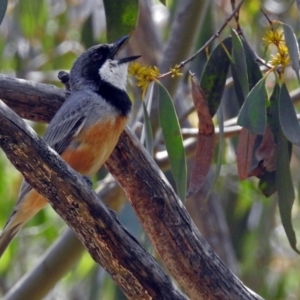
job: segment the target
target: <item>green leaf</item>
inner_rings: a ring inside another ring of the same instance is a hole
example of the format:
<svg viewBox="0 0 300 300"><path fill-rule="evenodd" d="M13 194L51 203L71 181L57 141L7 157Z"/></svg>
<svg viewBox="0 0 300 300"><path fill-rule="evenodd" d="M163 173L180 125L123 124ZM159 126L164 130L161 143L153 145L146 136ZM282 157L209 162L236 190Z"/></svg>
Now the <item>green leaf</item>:
<svg viewBox="0 0 300 300"><path fill-rule="evenodd" d="M153 134L151 125L151 121L148 112L149 109L150 112L151 108L152 100L153 95L154 83L151 83L148 89L145 101L142 101L143 112L144 120L144 124L143 128L142 137L141 139L143 144L143 142L145 138L145 142L146 148L151 155L152 157L153 155ZM148 109L147 109L145 102L146 104L147 102Z"/></svg>
<svg viewBox="0 0 300 300"><path fill-rule="evenodd" d="M187 179L186 160L182 137L177 115L170 95L164 86L160 84L159 87L160 98L159 99L159 118L168 155L171 167L172 172L177 188L177 192L181 200L185 202L186 194L186 183Z"/></svg>
<svg viewBox="0 0 300 300"><path fill-rule="evenodd" d="M243 99L245 99L249 92L249 88L247 71L247 67L245 54L243 45L241 40L239 36L236 31L233 29L231 30L232 34L232 57L234 66L238 76L235 78L235 82L237 79L239 83L243 94Z"/></svg>
<svg viewBox="0 0 300 300"><path fill-rule="evenodd" d="M248 86L248 91L249 93L249 89L251 90L262 77L262 72L261 74L260 68L256 60L256 56L246 40L241 38L241 39L243 46L243 50L246 61L246 70L247 74ZM241 108L245 100L244 93L239 79L242 74L242 73L238 67L233 63L231 65L232 76L235 90L237 97L238 102L240 106ZM248 93L246 95L247 96Z"/></svg>
<svg viewBox="0 0 300 300"><path fill-rule="evenodd" d="M265 101L267 97L265 86L265 82L266 78L264 77L254 86L247 96L238 116L237 124L248 129L251 133L255 134L259 134L263 135L265 131L266 125L266 112Z"/></svg>
<svg viewBox="0 0 300 300"><path fill-rule="evenodd" d="M150 118L144 101L142 102L143 110L144 121L145 135L145 140L146 148L151 155L152 157L153 155L153 136L151 124Z"/></svg>
<svg viewBox="0 0 300 300"><path fill-rule="evenodd" d="M288 49L292 67L296 74L299 82L300 82L299 73L300 66L299 57L299 46L297 40L297 39L293 30L290 26L282 22L278 22L282 25L284 31L285 41L286 44Z"/></svg>
<svg viewBox="0 0 300 300"><path fill-rule="evenodd" d="M257 62L255 53L254 53L249 44L247 40L242 39L243 46L245 54L247 67L248 83L250 91L262 77L262 72L260 71L260 67L258 63Z"/></svg>
<svg viewBox="0 0 300 300"><path fill-rule="evenodd" d="M217 46L211 54L206 64L201 78L200 85L208 102L210 114L214 116L220 104L222 97L226 81L228 71L230 64L230 57L227 55L231 52L232 44L231 37L227 37L222 43Z"/></svg>
<svg viewBox="0 0 300 300"><path fill-rule="evenodd" d="M270 99L271 105L271 125L274 135L277 147L276 150L276 188L278 192L278 200L279 210L282 222L284 228L290 244L295 251L300 254L300 253L296 247L297 242L295 233L293 228L292 221L292 207L294 202L295 196L294 189L290 172L291 143L288 141L284 135L280 125L280 120L279 116L280 112L279 104L280 100L280 95L283 88L276 84L273 91L272 95Z"/></svg>
<svg viewBox="0 0 300 300"><path fill-rule="evenodd" d="M239 81L239 75L236 67L232 62L231 65L231 73L233 81L234 87L234 89L236 94L237 102L241 108L245 100L244 93L241 85Z"/></svg>
<svg viewBox="0 0 300 300"><path fill-rule="evenodd" d="M279 117L281 128L284 134L289 141L296 145L300 146L300 131L299 122L297 119L296 113L293 106L292 100L290 96L286 86L284 82L280 89L278 109L279 109Z"/></svg>
<svg viewBox="0 0 300 300"><path fill-rule="evenodd" d="M280 91L280 87L278 83L276 83L273 89L272 96L271 94L270 101L270 105L271 103L270 109L271 107L270 125L272 129L274 137L276 137L277 133L280 128L279 116L278 107Z"/></svg>
<svg viewBox="0 0 300 300"><path fill-rule="evenodd" d="M138 0L113 0L115 1L108 0L104 0L104 5L106 18L107 34L107 41L110 43L115 41L121 37L130 34L135 29L137 22L139 10L139 4Z"/></svg>
<svg viewBox="0 0 300 300"><path fill-rule="evenodd" d="M8 0L0 0L0 26L1 24L6 12Z"/></svg>
<svg viewBox="0 0 300 300"><path fill-rule="evenodd" d="M275 84L270 100L271 105L270 107L271 113L269 116L268 121L272 130L275 140L278 132L279 125L278 108L278 106L280 88L278 84ZM259 188L263 194L267 197L271 196L273 194L277 191L276 178L276 168L275 171L270 172L266 171L264 172L259 181Z"/></svg>
<svg viewBox="0 0 300 300"><path fill-rule="evenodd" d="M290 245L299 255L300 253L296 246L297 241L294 229L292 223L292 207L294 202L295 196L294 189L290 172L290 166L289 168L290 158L289 143L281 130L279 130L277 134L277 144L276 167L277 172L276 175L276 183L278 194L278 198L279 210L283 226L287 235Z"/></svg>
<svg viewBox="0 0 300 300"><path fill-rule="evenodd" d="M160 0L161 3L165 6L166 6L166 0Z"/></svg>

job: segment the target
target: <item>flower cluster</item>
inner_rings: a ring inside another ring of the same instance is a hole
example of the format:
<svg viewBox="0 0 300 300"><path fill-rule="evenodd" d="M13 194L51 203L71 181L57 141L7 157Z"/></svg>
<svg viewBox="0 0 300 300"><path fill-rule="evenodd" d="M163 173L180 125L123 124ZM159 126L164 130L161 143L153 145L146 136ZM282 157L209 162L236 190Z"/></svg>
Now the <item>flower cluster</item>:
<svg viewBox="0 0 300 300"><path fill-rule="evenodd" d="M181 76L184 74L180 73L180 69L178 65L174 65L176 66L174 68L170 68L171 76L173 78L177 76Z"/></svg>
<svg viewBox="0 0 300 300"><path fill-rule="evenodd" d="M128 73L131 75L135 76L137 80L137 85L141 88L143 96L144 98L144 96L149 84L153 81L156 81L158 76L160 75L159 69L156 67L148 66L144 66L141 64L137 62L132 62L134 63L131 63L128 69Z"/></svg>
<svg viewBox="0 0 300 300"><path fill-rule="evenodd" d="M276 68L280 67L284 69L286 67L291 63L290 58L286 44L283 36L283 32L278 30L278 29L271 28L271 29L267 31L263 39L266 45L266 46L275 45L277 49L277 51L276 55L271 55L272 58L270 62L269 62L272 66Z"/></svg>

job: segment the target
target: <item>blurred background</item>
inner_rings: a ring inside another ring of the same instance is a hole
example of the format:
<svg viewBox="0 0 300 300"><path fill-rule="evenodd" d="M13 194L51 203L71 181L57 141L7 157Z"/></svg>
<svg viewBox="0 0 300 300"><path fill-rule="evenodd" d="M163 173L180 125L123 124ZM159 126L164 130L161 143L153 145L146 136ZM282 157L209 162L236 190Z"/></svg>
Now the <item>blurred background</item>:
<svg viewBox="0 0 300 300"><path fill-rule="evenodd" d="M252 178L242 181L238 178L235 154L239 128L226 135L227 128L236 124L234 120L239 110L232 85L229 80L222 98L222 107L225 123L225 138L223 143L222 164L219 177L215 179L217 156L201 190L185 203L194 221L202 234L230 269L249 287L266 299L282 300L300 300L300 258L290 247L279 217L276 195L266 198L258 188L258 179ZM88 47L106 41L106 16L102 0L9 0L6 15L0 27L0 74L61 86L57 78L58 71L70 69L75 59ZM142 55L142 63L159 67L162 73L167 71L196 51L220 28L232 11L232 1L226 0L166 0L166 6L156 0L141 0L137 27L128 46L124 51ZM47 207L36 216L18 235L0 260L0 295L4 294L38 263L47 250L65 231L67 227L51 208ZM126 299L104 270L95 264L88 254L82 250L71 270L63 276L44 298L48 300L61 299ZM265 46L262 39L269 25L260 8L272 19L280 20L290 25L298 37L299 29L299 11L295 1L281 0L252 0L244 2L240 15L240 25L253 50L263 59L269 61L271 52ZM188 165L192 167L195 150L195 139L192 128L197 128L197 118L193 110L187 73L189 69L200 78L210 50L230 33L230 26L236 27L232 20L220 37L211 46L208 52L204 51L183 70L183 76L175 79L167 78L164 82L174 100L187 145ZM159 260L149 241L122 192L104 170L100 170L93 182L103 199L117 211L121 221L143 246ZM15 204L22 178L0 149L0 228L4 226ZM172 182L161 136L154 97L150 118L154 135L154 155L158 164ZM299 166L300 150L294 145L291 162L291 168L297 197L293 209L293 223L298 238L300 231L299 196L300 178ZM134 103L134 109L130 124L138 133L141 116L141 93L135 84L134 78L129 77L128 90ZM286 75L289 91L293 93L296 110L299 105L298 83L292 71L288 69ZM29 122L39 135L43 135L46 125ZM271 89L275 85L271 75L266 82Z"/></svg>

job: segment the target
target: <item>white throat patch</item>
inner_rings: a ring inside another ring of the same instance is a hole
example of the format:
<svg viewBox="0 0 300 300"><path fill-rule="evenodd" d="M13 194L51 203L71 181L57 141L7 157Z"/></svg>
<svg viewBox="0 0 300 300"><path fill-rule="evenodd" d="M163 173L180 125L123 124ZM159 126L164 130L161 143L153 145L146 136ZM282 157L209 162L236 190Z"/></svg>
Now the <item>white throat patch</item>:
<svg viewBox="0 0 300 300"><path fill-rule="evenodd" d="M119 65L117 60L112 60L108 59L102 66L99 70L99 73L102 79L107 82L116 87L122 90L126 90L127 73L128 65L127 63L120 64Z"/></svg>

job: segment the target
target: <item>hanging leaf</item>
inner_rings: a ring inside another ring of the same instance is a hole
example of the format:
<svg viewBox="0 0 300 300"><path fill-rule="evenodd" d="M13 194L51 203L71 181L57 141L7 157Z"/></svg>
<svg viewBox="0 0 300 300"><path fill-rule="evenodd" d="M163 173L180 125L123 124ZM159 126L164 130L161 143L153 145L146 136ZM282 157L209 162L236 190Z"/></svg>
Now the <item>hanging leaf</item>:
<svg viewBox="0 0 300 300"><path fill-rule="evenodd" d="M262 138L261 136L261 141L258 141L258 146L255 150L255 158L258 163L259 161L259 166L256 166L262 168L263 171L267 171L270 172L275 170L276 160L275 156L276 154L276 146L275 141L271 127L267 124L266 129L264 134Z"/></svg>
<svg viewBox="0 0 300 300"><path fill-rule="evenodd" d="M232 36L232 57L234 68L236 72L237 77L233 79L235 84L238 80L238 82L241 89L242 96L244 101L249 92L248 76L247 71L247 67L245 54L243 45L241 40L239 36L236 31L233 29L231 30Z"/></svg>
<svg viewBox="0 0 300 300"><path fill-rule="evenodd" d="M159 91L160 95L159 102L159 118L168 155L171 167L172 172L177 188L177 192L181 200L185 202L186 194L186 181L187 177L186 164L186 160L182 137L177 115L170 95L166 89L163 85L159 84Z"/></svg>
<svg viewBox="0 0 300 300"><path fill-rule="evenodd" d="M242 128L240 133L239 135L239 139L236 152L237 160L237 164L238 174L240 179L243 180L251 176L252 176L251 171L252 161L254 154L254 144L255 138L256 136L250 132L246 128Z"/></svg>
<svg viewBox="0 0 300 300"><path fill-rule="evenodd" d="M187 197L194 195L201 187L210 168L213 158L215 141L214 126L209 110L208 104L206 100L199 84L196 78L192 73L191 76L192 96L195 107L198 115L199 121L199 131L198 133L196 151L194 165L191 173Z"/></svg>
<svg viewBox="0 0 300 300"><path fill-rule="evenodd" d="M263 135L265 131L266 125L266 112L265 101L267 97L265 86L265 81L266 77L264 77L254 86L247 96L238 116L237 124L248 129L251 133L256 134L254 133Z"/></svg>
<svg viewBox="0 0 300 300"><path fill-rule="evenodd" d="M115 41L119 38L125 35L132 33L136 26L138 18L139 6L138 0L117 0L113 1L109 0L103 0L106 18L107 34L107 41L110 43Z"/></svg>
<svg viewBox="0 0 300 300"><path fill-rule="evenodd" d="M271 94L270 101L270 108L271 112L269 120L270 120L270 124L274 135L276 140L277 133L280 128L279 115L278 108L279 110L279 101L280 91L280 87L278 83L276 83L273 89L272 96Z"/></svg>
<svg viewBox="0 0 300 300"><path fill-rule="evenodd" d="M284 228L291 246L299 255L300 251L296 248L297 241L294 229L292 223L292 208L294 201L295 197L294 188L290 172L290 165L289 167L290 159L289 143L281 130L279 130L277 136L277 142L276 171L277 169L276 178L276 183L278 194L278 198L279 210L282 222Z"/></svg>
<svg viewBox="0 0 300 300"><path fill-rule="evenodd" d="M247 67L247 73L249 90L251 90L263 76L262 77L262 72L260 71L260 67L258 63L257 64L256 56L254 52L251 48L248 42L244 39L242 39L243 46L245 54Z"/></svg>
<svg viewBox="0 0 300 300"><path fill-rule="evenodd" d="M0 26L1 24L6 12L8 1L9 0L0 0Z"/></svg>
<svg viewBox="0 0 300 300"><path fill-rule="evenodd" d="M237 148L237 159L238 173L241 180L243 180L249 177L254 176L261 178L265 172L270 172L275 170L275 152L276 146L271 128L267 125L266 130L264 135L255 135L250 133L246 128L242 128L241 132L239 136L239 140Z"/></svg>
<svg viewBox="0 0 300 300"><path fill-rule="evenodd" d="M278 105L279 113L279 117L281 128L284 134L289 141L296 145L300 146L300 132L299 121L297 120L297 116L293 106L292 100L290 96L286 86L284 82L280 88L279 101L279 107Z"/></svg>
<svg viewBox="0 0 300 300"><path fill-rule="evenodd" d="M290 244L293 249L299 254L300 253L296 246L297 242L295 232L293 228L292 221L292 208L294 201L295 197L294 188L290 172L291 143L287 140L281 128L280 115L280 100L283 86L279 87L276 83L272 95L270 99L271 105L271 124L273 132L275 137L276 146L276 188L278 192L278 200L279 210L281 218L282 224L284 228Z"/></svg>
<svg viewBox="0 0 300 300"><path fill-rule="evenodd" d="M278 84L275 84L272 94L270 98L270 113L268 118L268 122L271 128L273 135L273 136L276 141L276 136L279 128L278 109L278 103L280 88ZM270 172L269 171L265 171L264 173L261 177L259 183L259 188L266 197L268 197L275 193L277 191L276 180L276 156L277 150L275 147L275 170Z"/></svg>
<svg viewBox="0 0 300 300"><path fill-rule="evenodd" d="M285 41L286 44L288 49L292 67L295 72L299 82L300 82L299 73L300 66L299 57L299 47L297 39L293 30L290 26L282 22L278 22L282 25L284 31Z"/></svg>
<svg viewBox="0 0 300 300"><path fill-rule="evenodd" d="M143 100L142 104L143 108L144 123L145 133L145 142L146 148L151 155L152 157L153 155L153 135L152 131L150 118L145 104Z"/></svg>
<svg viewBox="0 0 300 300"><path fill-rule="evenodd" d="M141 140L142 144L145 141L146 148L151 155L152 157L153 155L153 134L151 125L151 121L149 116L148 111L151 111L151 107L153 94L154 83L151 83L148 89L147 94L145 98L145 101L142 101L144 123ZM147 106L146 108L146 104L147 102Z"/></svg>
<svg viewBox="0 0 300 300"><path fill-rule="evenodd" d="M220 104L222 97L226 81L228 71L230 64L230 59L228 55L231 51L232 46L231 37L227 37L223 42L216 47L210 56L206 64L200 81L200 85L206 99L208 103L210 115L214 116Z"/></svg>

